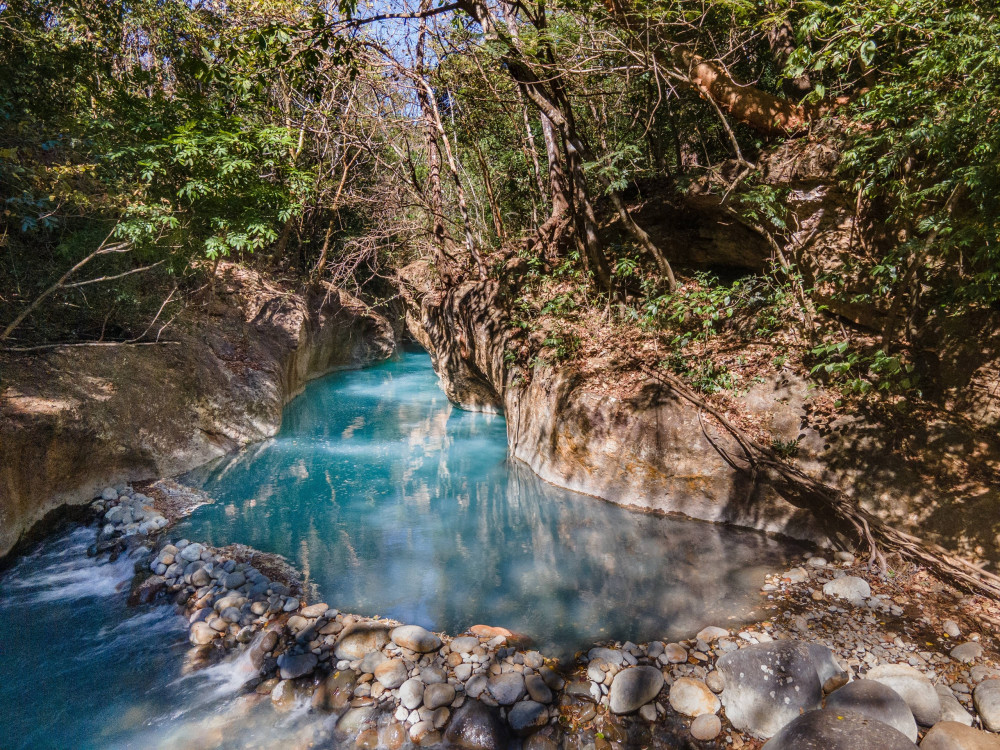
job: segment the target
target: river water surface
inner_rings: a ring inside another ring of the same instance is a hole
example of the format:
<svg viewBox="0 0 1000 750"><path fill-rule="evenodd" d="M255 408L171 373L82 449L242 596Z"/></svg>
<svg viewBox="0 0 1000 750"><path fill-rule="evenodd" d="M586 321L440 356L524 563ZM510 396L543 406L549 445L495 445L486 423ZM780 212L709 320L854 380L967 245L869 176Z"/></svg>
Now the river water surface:
<svg viewBox="0 0 1000 750"><path fill-rule="evenodd" d="M276 437L196 470L182 480L201 487L214 497L168 534L222 546L236 541L286 556L302 573L312 596L344 611L381 615L455 634L476 623L499 625L531 636L544 652L564 656L594 641L610 638L636 641L684 636L707 624L735 624L757 603L764 573L802 550L754 532L634 512L546 484L517 461L507 459L504 418L458 410L442 395L426 354L412 352L370 369L337 373L315 381L286 408L282 429ZM0 748L270 746L304 723L257 709L254 720L242 720L240 734L219 730L241 706L234 698L247 666L238 658L209 669L185 673L186 623L165 606L130 609L124 606L132 562L94 562L83 554L95 531L77 528L52 537L0 576Z"/></svg>

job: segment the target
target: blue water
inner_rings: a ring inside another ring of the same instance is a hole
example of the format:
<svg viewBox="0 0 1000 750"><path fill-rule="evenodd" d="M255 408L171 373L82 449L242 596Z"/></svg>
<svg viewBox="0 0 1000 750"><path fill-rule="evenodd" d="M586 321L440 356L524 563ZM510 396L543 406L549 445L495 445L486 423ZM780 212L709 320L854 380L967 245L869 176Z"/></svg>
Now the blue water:
<svg viewBox="0 0 1000 750"><path fill-rule="evenodd" d="M708 623L742 615L758 598L764 567L783 561L788 548L760 533L639 513L546 484L518 461L507 458L505 421L500 416L460 411L445 399L425 353L411 353L371 369L337 373L314 382L286 408L282 429L275 438L192 472L184 481L203 487L218 502L199 508L175 533L217 545L239 542L289 558L323 601L344 611L377 614L457 634L475 623L498 625L529 635L543 647L563 654L601 638L644 640L685 634Z"/></svg>
<svg viewBox="0 0 1000 750"><path fill-rule="evenodd" d="M757 603L764 570L801 551L756 533L637 513L545 484L519 462L507 460L503 417L460 412L445 400L425 354L407 353L400 359L366 370L336 374L314 382L288 407L278 436L200 469L186 478L210 491L217 502L201 507L169 534L221 545L236 541L284 555L300 569L315 596L342 610L387 616L454 633L478 622L499 625L531 635L550 655L565 655L595 640L613 638L637 641L685 635L708 623L733 624ZM267 698L237 696L251 671L244 653L204 670L192 668L184 620L169 606L126 607L133 560L110 563L85 556L96 530L76 526L53 535L0 574L0 749L35 750L50 748L264 748L308 745L326 719L302 706L292 713L276 714Z"/></svg>

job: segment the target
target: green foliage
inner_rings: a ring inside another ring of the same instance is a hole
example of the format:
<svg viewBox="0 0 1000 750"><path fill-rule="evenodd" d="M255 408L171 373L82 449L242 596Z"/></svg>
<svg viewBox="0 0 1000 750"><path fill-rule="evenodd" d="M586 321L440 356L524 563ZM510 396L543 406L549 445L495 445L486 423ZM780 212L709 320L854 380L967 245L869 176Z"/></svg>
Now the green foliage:
<svg viewBox="0 0 1000 750"><path fill-rule="evenodd" d="M770 444L771 450L780 457L788 459L794 458L798 455L800 447L800 442L799 438L787 439L772 436Z"/></svg>
<svg viewBox="0 0 1000 750"><path fill-rule="evenodd" d="M767 336L779 327L793 298L788 281L780 281L773 275L746 276L729 283L721 283L716 276L705 272L696 272L692 282L681 286L676 292L653 296L644 303L638 317L639 325L646 329L669 328L679 331L678 338L685 341L710 339L728 325L738 328L746 336Z"/></svg>
<svg viewBox="0 0 1000 750"><path fill-rule="evenodd" d="M848 340L820 344L811 349L810 353L815 362L810 371L811 375L820 375L841 386L845 393L862 395L877 391L894 394L904 394L912 392L917 388L918 380L914 365L906 361L902 355L889 355L882 348L869 352L862 352L852 347Z"/></svg>
<svg viewBox="0 0 1000 750"><path fill-rule="evenodd" d="M802 16L798 6L787 4L802 43L787 63L789 76L808 71L826 82L826 92L851 95L849 145L843 156L842 173L871 205L886 207L890 227L903 237L872 264L871 272L892 295L909 292L894 285L914 263L936 301L992 304L1000 300L1000 127L997 117L1000 105L1000 18L994 7L969 0L897 0L891 3L850 2L813 2Z"/></svg>
<svg viewBox="0 0 1000 750"><path fill-rule="evenodd" d="M696 389L707 394L712 394L724 391L734 390L737 385L736 379L731 371L724 365L718 364L709 359L702 359L693 364L683 353L682 347L677 347L660 365L687 380Z"/></svg>

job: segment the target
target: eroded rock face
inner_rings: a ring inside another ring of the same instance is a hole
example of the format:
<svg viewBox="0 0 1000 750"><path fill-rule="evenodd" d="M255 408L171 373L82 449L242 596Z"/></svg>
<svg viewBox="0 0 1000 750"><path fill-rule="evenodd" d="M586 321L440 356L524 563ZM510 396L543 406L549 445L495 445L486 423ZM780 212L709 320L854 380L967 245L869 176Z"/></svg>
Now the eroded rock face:
<svg viewBox="0 0 1000 750"><path fill-rule="evenodd" d="M418 262L402 270L403 293L407 300L407 327L429 352L442 386L451 401L468 410L505 411L511 453L548 482L618 503L667 512L678 512L702 520L725 522L825 543L827 535L810 511L792 505L770 490L757 485L748 500L748 479L732 469L702 432L697 408L673 394L669 388L650 379L627 399L610 398L587 387L569 368L536 367L528 377L510 366L504 355L514 348L516 331L506 323L502 287L495 281L465 283L443 291L432 288L426 265ZM805 383L789 380L769 384L747 405L763 416L775 435L793 439L798 435L799 417L785 402L799 402L807 395ZM738 450L721 437L720 444L732 451Z"/></svg>
<svg viewBox="0 0 1000 750"><path fill-rule="evenodd" d="M178 474L245 444L271 436L280 428L282 406L299 392L307 381L338 368L356 367L388 357L395 350L391 324L345 293L323 289L297 294L266 287L257 274L230 264L221 264L214 297L198 300L163 336L177 342L159 346L76 347L31 354L0 352L4 384L0 391L0 557L7 553L22 534L46 513L62 505L88 502L106 486Z"/></svg>

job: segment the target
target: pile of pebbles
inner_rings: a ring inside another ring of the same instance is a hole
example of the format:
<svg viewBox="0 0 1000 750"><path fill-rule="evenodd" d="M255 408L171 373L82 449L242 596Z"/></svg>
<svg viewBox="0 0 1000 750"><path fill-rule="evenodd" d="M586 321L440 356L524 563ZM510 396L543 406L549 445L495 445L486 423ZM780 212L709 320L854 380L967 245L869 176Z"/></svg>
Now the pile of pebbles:
<svg viewBox="0 0 1000 750"><path fill-rule="evenodd" d="M124 485L117 488L107 487L91 505L91 509L100 519L100 528L95 543L87 550L91 556L107 553L114 559L124 550L142 545L146 537L153 535L167 527L170 521L156 509L153 499Z"/></svg>
<svg viewBox="0 0 1000 750"><path fill-rule="evenodd" d="M94 504L103 517L96 549L116 540L138 540L147 572L135 580L140 602L168 596L188 619L193 655L206 664L234 651L245 654L254 672L240 692L281 712L308 706L310 712L330 717L310 744L328 742L360 748L451 747L484 750L512 747L526 750L699 747L788 749L820 746L829 750L920 747L926 750L1000 748L1000 672L981 635L950 619L939 622L923 615L912 595L872 591L884 586L859 569L851 555L841 552L830 562L817 556L767 580L760 595L770 618L742 628L705 627L692 638L674 642L606 643L579 654L571 666L546 657L505 629L478 625L456 637L393 621L346 614L324 603L307 604L297 580L272 580L254 565L229 558L224 552L196 542L152 538L167 522L140 493L111 491Z"/></svg>

